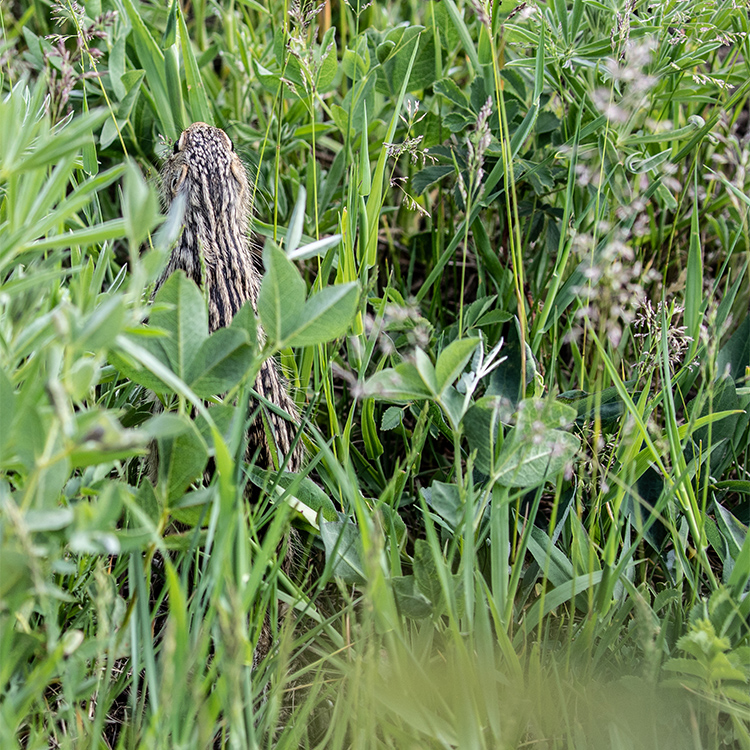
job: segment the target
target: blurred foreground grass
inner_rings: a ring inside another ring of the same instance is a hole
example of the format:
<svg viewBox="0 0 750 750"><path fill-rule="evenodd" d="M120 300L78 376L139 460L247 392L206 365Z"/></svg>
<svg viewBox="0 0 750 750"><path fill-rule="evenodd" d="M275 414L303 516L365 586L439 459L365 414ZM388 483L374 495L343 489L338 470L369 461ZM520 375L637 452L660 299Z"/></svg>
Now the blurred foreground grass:
<svg viewBox="0 0 750 750"><path fill-rule="evenodd" d="M744 2L494 3L456 1L261 5L251 0L161 5L128 1L21 2L3 4L0 51L0 734L2 747L412 747L683 748L750 747L748 423L750 348L747 207L748 8ZM230 337L207 338L200 291L177 277L150 303L150 291L180 227L160 215L155 185L161 154L196 119L225 128L249 167L273 306L241 314ZM282 358L302 411L309 462L304 476L245 466L244 438L253 373L267 355ZM290 522L302 531L297 579L283 575L277 550ZM265 614L282 608L274 652L255 670L251 663ZM203 354L190 364L173 359L169 343L189 338ZM144 457L152 440L161 454L156 486L144 474ZM257 506L243 500L248 481L260 487ZM258 321L271 333L260 352L254 336ZM162 399L167 412L153 417L148 391Z"/></svg>

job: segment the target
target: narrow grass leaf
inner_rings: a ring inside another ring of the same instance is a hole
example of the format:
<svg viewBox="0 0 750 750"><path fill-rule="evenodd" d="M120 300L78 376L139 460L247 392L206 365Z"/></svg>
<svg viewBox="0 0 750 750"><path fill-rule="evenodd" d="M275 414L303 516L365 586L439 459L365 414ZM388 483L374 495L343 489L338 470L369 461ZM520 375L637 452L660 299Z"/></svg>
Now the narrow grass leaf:
<svg viewBox="0 0 750 750"><path fill-rule="evenodd" d="M476 48L469 31L454 1L455 0L445 0L444 5L447 10L454 27L461 41L464 51L468 56L475 71L478 72L481 68Z"/></svg>
<svg viewBox="0 0 750 750"><path fill-rule="evenodd" d="M694 201L691 219L690 238L687 265L687 272L685 288L685 310L684 319L688 334L693 340L691 351L696 351L700 338L700 327L704 305L703 284L703 262L700 238L699 208L696 195ZM697 190L697 169L695 179L695 190Z"/></svg>
<svg viewBox="0 0 750 750"><path fill-rule="evenodd" d="M296 251L303 233L307 193L305 188L299 184L297 199L290 219L286 237L286 244L285 249L288 257Z"/></svg>
<svg viewBox="0 0 750 750"><path fill-rule="evenodd" d="M411 72L419 48L420 34L414 37L412 54L407 67L399 95L394 104L393 112L377 163L372 183L372 190L367 201L367 213L368 241L365 250L364 257L360 257L360 262L369 268L375 265L377 248L378 226L383 197L385 171L388 155L387 143L392 142L398 123Z"/></svg>
<svg viewBox="0 0 750 750"><path fill-rule="evenodd" d="M205 89L204 83L193 51L189 33L187 28L182 10L178 9L177 15L179 26L179 37L187 87L192 120L214 125L213 110Z"/></svg>
<svg viewBox="0 0 750 750"><path fill-rule="evenodd" d="M174 140L178 135L172 115L172 109L167 91L167 86L164 55L141 17L132 0L121 0L132 25L132 36L139 60L146 72L146 76L153 98L154 115L159 119L165 136Z"/></svg>
<svg viewBox="0 0 750 750"><path fill-rule="evenodd" d="M539 625L540 617L545 617L551 612L572 599L579 594L599 584L604 572L600 570L581 575L556 587L534 603L525 614L523 627L518 633L528 635L533 629ZM515 640L519 640L518 634Z"/></svg>
<svg viewBox="0 0 750 750"><path fill-rule="evenodd" d="M36 252L62 248L68 248L72 246L85 246L100 245L108 241L124 237L126 233L126 224L124 219L113 219L90 227L51 237L31 243L28 247L28 251Z"/></svg>
<svg viewBox="0 0 750 750"><path fill-rule="evenodd" d="M306 260L314 257L318 257L322 256L330 250L342 242L342 234L336 234L298 247L293 251L287 251L287 257L291 260Z"/></svg>
<svg viewBox="0 0 750 750"><path fill-rule="evenodd" d="M108 110L100 108L91 111L72 120L69 125L59 130L53 138L44 140L39 146L23 157L17 164L9 163L3 164L4 168L13 171L24 172L56 164L67 155L79 151L84 143L93 142L93 134L109 116Z"/></svg>

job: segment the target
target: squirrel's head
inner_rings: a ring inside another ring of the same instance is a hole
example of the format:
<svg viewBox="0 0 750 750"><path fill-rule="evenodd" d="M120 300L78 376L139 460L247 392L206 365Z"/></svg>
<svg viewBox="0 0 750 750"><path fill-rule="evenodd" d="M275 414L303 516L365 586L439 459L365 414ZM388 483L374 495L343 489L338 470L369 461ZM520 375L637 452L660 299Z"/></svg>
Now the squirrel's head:
<svg viewBox="0 0 750 750"><path fill-rule="evenodd" d="M167 208L179 193L184 192L188 203L194 209L217 212L238 211L245 213L248 207L248 182L245 169L234 149L233 143L223 130L201 122L196 122L183 131L173 148L173 152L167 159L162 170L162 194Z"/></svg>

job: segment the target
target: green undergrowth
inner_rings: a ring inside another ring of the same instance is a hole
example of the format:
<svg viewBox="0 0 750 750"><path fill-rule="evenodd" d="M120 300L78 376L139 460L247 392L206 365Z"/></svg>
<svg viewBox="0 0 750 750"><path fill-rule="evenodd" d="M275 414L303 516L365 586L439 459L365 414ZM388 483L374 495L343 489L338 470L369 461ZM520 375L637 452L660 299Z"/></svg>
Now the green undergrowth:
<svg viewBox="0 0 750 750"><path fill-rule="evenodd" d="M743 2L506 2L262 3L17 0L0 7L0 743L3 748L329 748L750 748L750 557L748 237L748 9ZM226 130L252 178L256 237L265 270L257 310L245 306L229 327L209 335L204 294L180 273L151 294L181 227L159 210L157 169L183 128L199 119ZM308 456L300 474L246 460L247 427L271 406L254 397L255 374L268 356L282 361L301 415L297 436ZM265 618L271 623L275 648L258 666L252 663ZM290 543L298 564L287 574L280 564Z"/></svg>

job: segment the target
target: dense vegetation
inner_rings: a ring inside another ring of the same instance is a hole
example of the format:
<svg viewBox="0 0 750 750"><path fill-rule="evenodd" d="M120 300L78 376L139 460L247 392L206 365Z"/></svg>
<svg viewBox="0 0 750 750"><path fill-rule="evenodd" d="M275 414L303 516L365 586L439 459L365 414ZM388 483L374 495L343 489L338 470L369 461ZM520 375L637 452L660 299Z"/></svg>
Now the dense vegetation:
<svg viewBox="0 0 750 750"><path fill-rule="evenodd" d="M750 57L746 3L703 0L492 2L473 0L302 3L217 0L167 4L126 0L11 0L0 7L0 735L2 747L125 748L292 747L621 748L750 747L750 567L748 450L750 339L748 112ZM266 271L257 315L247 307L228 330L208 336L204 298L182 275L150 295L180 225L159 213L159 161L187 124L199 120L225 128L250 172ZM261 360L280 356L302 413L308 460L304 477L244 462L248 398ZM277 648L254 670L253 652L267 611L285 613L274 629ZM281 571L279 550L290 523L300 529L299 569L291 579ZM149 481L144 464L152 440L160 451L157 482ZM154 392L168 411L153 415ZM249 482L259 502L245 502Z"/></svg>

